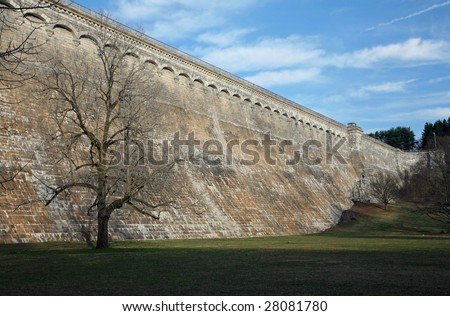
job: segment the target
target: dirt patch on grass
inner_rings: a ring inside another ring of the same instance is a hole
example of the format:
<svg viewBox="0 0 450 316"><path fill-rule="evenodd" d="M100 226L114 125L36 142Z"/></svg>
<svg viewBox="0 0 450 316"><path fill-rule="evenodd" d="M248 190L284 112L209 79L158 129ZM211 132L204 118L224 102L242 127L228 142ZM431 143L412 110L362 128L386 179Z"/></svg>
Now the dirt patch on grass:
<svg viewBox="0 0 450 316"><path fill-rule="evenodd" d="M374 204L359 203L355 203L352 208L343 212L337 226L346 226L356 224L373 217L381 218L390 218L396 214L387 210L385 210L378 206Z"/></svg>
<svg viewBox="0 0 450 316"><path fill-rule="evenodd" d="M373 216L376 213L382 211L373 205L362 203L355 203L352 208L343 212L337 226L346 226L357 223L363 220L369 216Z"/></svg>

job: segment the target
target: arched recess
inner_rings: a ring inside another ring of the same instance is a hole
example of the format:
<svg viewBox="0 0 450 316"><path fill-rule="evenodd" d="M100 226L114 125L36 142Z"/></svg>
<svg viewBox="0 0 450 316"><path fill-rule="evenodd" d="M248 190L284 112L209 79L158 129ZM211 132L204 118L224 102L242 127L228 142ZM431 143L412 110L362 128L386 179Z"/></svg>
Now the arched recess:
<svg viewBox="0 0 450 316"><path fill-rule="evenodd" d="M255 105L261 107L262 107L261 103L260 102L256 102Z"/></svg>
<svg viewBox="0 0 450 316"><path fill-rule="evenodd" d="M190 81L190 76L188 74L184 73L179 73L178 76L181 77L185 78Z"/></svg>
<svg viewBox="0 0 450 316"><path fill-rule="evenodd" d="M287 118L289 117L287 113L284 113L281 115Z"/></svg>
<svg viewBox="0 0 450 316"><path fill-rule="evenodd" d="M222 95L229 97L231 95L229 91L226 89L221 89L221 91L220 91Z"/></svg>
<svg viewBox="0 0 450 316"><path fill-rule="evenodd" d="M214 92L218 91L218 89L216 85L214 84L208 84L208 86L207 87L213 91L216 91Z"/></svg>
<svg viewBox="0 0 450 316"><path fill-rule="evenodd" d="M119 51L119 48L114 44L112 44L108 43L104 45L105 50L106 49L109 49Z"/></svg>
<svg viewBox="0 0 450 316"><path fill-rule="evenodd" d="M272 110L271 107L267 106L265 106L264 109L271 111Z"/></svg>
<svg viewBox="0 0 450 316"><path fill-rule="evenodd" d="M53 46L54 44L57 48L58 47L64 46L69 47L72 45L79 46L80 42L73 29L67 25L58 23L53 25L49 34L53 39Z"/></svg>
<svg viewBox="0 0 450 316"><path fill-rule="evenodd" d="M236 93L232 95L234 96L233 97L240 101L241 100L241 96L237 93Z"/></svg>
<svg viewBox="0 0 450 316"><path fill-rule="evenodd" d="M197 78L193 80L194 86L199 87L204 87L204 83L201 79Z"/></svg>
<svg viewBox="0 0 450 316"><path fill-rule="evenodd" d="M140 59L138 55L136 53L129 51L123 55L123 61L125 66L128 67L132 67L138 64Z"/></svg>
<svg viewBox="0 0 450 316"><path fill-rule="evenodd" d="M144 61L144 68L152 72L156 72L159 67L158 68L158 63L156 61L147 59L147 60Z"/></svg>
<svg viewBox="0 0 450 316"><path fill-rule="evenodd" d="M164 66L161 70L163 76L165 76L173 78L175 77L175 71L172 67L168 66Z"/></svg>
<svg viewBox="0 0 450 316"><path fill-rule="evenodd" d="M272 112L279 114L280 114L280 111L277 109L276 109Z"/></svg>
<svg viewBox="0 0 450 316"><path fill-rule="evenodd" d="M294 116L289 117L295 122L297 122L297 118Z"/></svg>
<svg viewBox="0 0 450 316"><path fill-rule="evenodd" d="M99 44L98 40L94 37L91 35L87 34L84 34L80 35L79 39L80 41L84 40L85 41L89 41L95 45L98 46Z"/></svg>
<svg viewBox="0 0 450 316"><path fill-rule="evenodd" d="M175 74L175 72L173 68L169 66L164 66L161 70L164 72L165 71L169 72L173 74Z"/></svg>
<svg viewBox="0 0 450 316"><path fill-rule="evenodd" d="M185 73L180 73L179 72L178 77L181 83L185 84L186 85L190 84L191 80L189 75Z"/></svg>
<svg viewBox="0 0 450 316"><path fill-rule="evenodd" d="M127 57L131 57L139 60L140 59L138 55L136 53L132 52L126 52L125 55Z"/></svg>
<svg viewBox="0 0 450 316"><path fill-rule="evenodd" d="M56 24L53 26L53 30L59 30L57 29L61 30L71 33L73 35L76 33L73 30L73 29L66 25L62 24Z"/></svg>
<svg viewBox="0 0 450 316"><path fill-rule="evenodd" d="M44 24L47 23L46 19L44 18L40 15L35 13L29 12L24 14L24 17L31 22L34 23Z"/></svg>
<svg viewBox="0 0 450 316"><path fill-rule="evenodd" d="M96 53L98 52L99 44L96 38L88 34L82 34L79 38L80 47L85 51L92 53Z"/></svg>
<svg viewBox="0 0 450 316"><path fill-rule="evenodd" d="M123 56L124 60L128 63L133 64L137 63L140 59L138 55L136 53L132 52L126 52Z"/></svg>

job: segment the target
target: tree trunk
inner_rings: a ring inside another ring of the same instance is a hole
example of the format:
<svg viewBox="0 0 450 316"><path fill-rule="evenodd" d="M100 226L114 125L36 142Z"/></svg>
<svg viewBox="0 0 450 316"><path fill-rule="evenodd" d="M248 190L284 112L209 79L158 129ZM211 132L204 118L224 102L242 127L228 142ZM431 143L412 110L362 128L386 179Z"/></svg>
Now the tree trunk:
<svg viewBox="0 0 450 316"><path fill-rule="evenodd" d="M98 216L98 231L96 249L105 249L109 247L108 228L109 217L107 216Z"/></svg>

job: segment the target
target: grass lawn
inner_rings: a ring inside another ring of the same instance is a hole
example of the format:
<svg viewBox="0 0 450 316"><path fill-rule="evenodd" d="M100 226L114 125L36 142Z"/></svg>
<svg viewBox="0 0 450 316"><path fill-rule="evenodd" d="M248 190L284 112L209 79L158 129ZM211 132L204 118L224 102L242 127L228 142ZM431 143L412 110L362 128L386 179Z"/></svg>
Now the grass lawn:
<svg viewBox="0 0 450 316"><path fill-rule="evenodd" d="M107 250L91 250L81 243L59 243L16 245L0 245L0 295L450 295L450 235L441 233L449 231L450 227L413 212L409 204L401 204L386 211L370 206L361 206L354 208L354 219L329 231L316 235L214 240L184 240L112 242L112 248Z"/></svg>

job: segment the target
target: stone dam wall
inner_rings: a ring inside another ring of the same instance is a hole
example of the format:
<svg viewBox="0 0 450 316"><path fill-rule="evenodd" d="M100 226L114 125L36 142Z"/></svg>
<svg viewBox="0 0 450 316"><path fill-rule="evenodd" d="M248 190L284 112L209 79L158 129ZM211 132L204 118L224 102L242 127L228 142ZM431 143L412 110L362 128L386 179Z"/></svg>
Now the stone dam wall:
<svg viewBox="0 0 450 316"><path fill-rule="evenodd" d="M201 198L204 211L196 212L195 207L165 212L158 221L127 209L117 211L111 216L110 231L112 240L138 239L243 237L313 233L330 228L337 223L343 210L350 209L353 187L363 173L381 169L399 173L410 168L419 158L416 154L402 152L368 137L354 124L344 125L250 83L107 19L73 6L60 4L51 8L27 11L19 29L4 35L16 39L38 26L32 33L32 40L41 46L38 60L28 64L29 70L39 74L50 51L57 51L60 58L68 60L81 54L85 59L94 58L93 42L99 29L119 37L135 46L129 57L145 64L148 75L158 86L158 93L154 101L164 111L163 126L155 134L155 139L170 139L177 131L184 140L193 132L201 141L216 140L225 146L234 141L240 143L250 139L261 142L268 133L278 144L270 149L276 164L265 162L263 145L252 148L261 159L256 163L248 165L240 162L250 157L237 146L230 162L224 156L220 165L187 163L178 170L178 190L194 199ZM53 165L52 151L45 143L48 132L49 105L36 97L40 87L31 79L23 85L12 89L4 81L0 94L0 126L8 126L0 131L0 167L25 166L24 171L0 192L0 243L59 241L64 240L83 240L89 235L95 236L96 214L86 212L93 198L84 193L62 196L48 206L38 203L24 204L24 201L42 198L43 186L32 174L37 174L55 184L64 172ZM285 163L294 157L294 151L300 152L301 161L292 165ZM293 145L287 148L280 145L285 140L291 140ZM305 157L305 143L309 151Z"/></svg>

